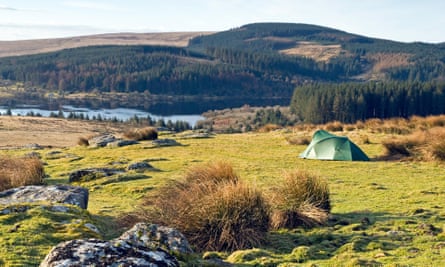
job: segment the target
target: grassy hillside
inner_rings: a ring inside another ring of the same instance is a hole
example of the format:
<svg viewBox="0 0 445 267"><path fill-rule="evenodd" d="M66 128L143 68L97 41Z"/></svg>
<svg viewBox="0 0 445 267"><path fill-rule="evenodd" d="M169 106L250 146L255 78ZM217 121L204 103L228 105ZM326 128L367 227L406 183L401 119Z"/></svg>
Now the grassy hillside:
<svg viewBox="0 0 445 267"><path fill-rule="evenodd" d="M183 96L219 96L257 98L278 98L289 99L295 86L315 82L333 82L378 80L415 81L436 81L445 78L445 51L442 44L404 43L366 37L315 25L283 23L256 23L217 33L178 33L101 35L92 37L35 41L36 55L29 56L0 58L0 78L23 82L32 87L40 88L55 95L84 92L148 92L154 95ZM3 43L18 52L26 54L28 41L24 43ZM54 49L66 49L48 53Z"/></svg>
<svg viewBox="0 0 445 267"><path fill-rule="evenodd" d="M127 33L105 34L86 36L81 36L65 38L29 40L17 41L0 41L0 57L19 56L51 52L66 49L77 48L89 46L108 45L158 45L186 47L190 38L201 35L209 34L213 32L166 32L164 33Z"/></svg>
<svg viewBox="0 0 445 267"><path fill-rule="evenodd" d="M327 179L329 184L333 209L331 218L327 226L317 227L311 230L300 228L270 232L266 245L254 249L215 254L239 266L325 266L359 266L384 264L390 266L439 266L444 264L445 224L445 210L443 204L445 177L443 173L443 163L434 161L386 161L378 159L384 152L382 140L399 136L382 133L372 128L335 133L348 136L365 151L372 160L368 162L346 162L305 160L297 157L305 149L305 145L291 145L287 139L310 136L314 128L295 128L264 133L223 134L207 139L184 139L179 135L161 135L160 138L174 138L182 145L171 147L152 147L148 140L133 146L117 148L92 148L75 146L59 149L37 150L46 164L45 170L49 177L45 180L50 184L68 182L68 173L79 168L95 167L126 166L131 163L145 160L161 171L148 171L141 173L126 173L81 183L90 190L89 212L81 215L82 220L95 222L105 238L115 237L125 230L114 225L112 220L125 212L134 211L146 194L150 195L170 179L180 179L188 168L219 160L229 161L243 181L267 191L276 186L283 172L297 169L311 171ZM37 207L13 219L0 216L2 246L0 257L5 265L20 264L27 262L38 262L50 248L59 241L60 235L49 238L40 225L55 226L49 228L61 234L67 231L70 237L80 236L87 237L93 235L74 222L61 229L57 220L72 220L58 215L40 211ZM32 151L26 149L0 151L1 155L22 155ZM8 229L19 223L25 226L16 233L8 233ZM23 242L31 242L32 246L25 247ZM30 254L30 259L22 256ZM52 151L60 151L55 155Z"/></svg>

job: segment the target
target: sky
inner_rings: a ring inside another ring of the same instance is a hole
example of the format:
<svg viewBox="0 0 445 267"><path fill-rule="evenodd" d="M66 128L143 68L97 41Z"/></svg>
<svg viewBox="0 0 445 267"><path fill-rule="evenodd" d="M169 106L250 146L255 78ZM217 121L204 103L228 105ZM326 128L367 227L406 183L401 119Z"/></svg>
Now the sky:
<svg viewBox="0 0 445 267"><path fill-rule="evenodd" d="M195 31L222 31L257 22L285 22L314 24L334 28L348 32L372 37L405 42L419 41L432 43L445 42L445 1L441 0L256 0L146 0L92 0L0 0L0 40L17 40L51 38L121 32L172 32Z"/></svg>

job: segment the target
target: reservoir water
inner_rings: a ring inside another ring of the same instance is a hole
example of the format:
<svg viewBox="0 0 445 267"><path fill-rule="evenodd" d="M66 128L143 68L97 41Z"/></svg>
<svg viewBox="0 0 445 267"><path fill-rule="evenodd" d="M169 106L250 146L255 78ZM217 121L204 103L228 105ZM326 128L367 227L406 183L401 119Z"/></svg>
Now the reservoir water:
<svg viewBox="0 0 445 267"><path fill-rule="evenodd" d="M145 118L149 116L153 119L157 120L162 119L167 122L169 119L173 122L180 121L187 121L192 127L195 126L197 121L205 119L201 115L195 114L159 115L138 109L126 108L104 108L98 109L82 108L68 105L64 105L59 109L64 113L64 117L68 117L71 112L77 115L83 114L84 117L88 116L90 119L94 117L100 117L104 119L116 119L125 121L135 117L136 116L140 118ZM48 117L52 114L58 114L60 110L51 110L31 105L17 105L17 106L9 109L13 116L25 116L31 114L38 115L38 114L44 117ZM7 114L8 108L0 105L0 114L3 115Z"/></svg>

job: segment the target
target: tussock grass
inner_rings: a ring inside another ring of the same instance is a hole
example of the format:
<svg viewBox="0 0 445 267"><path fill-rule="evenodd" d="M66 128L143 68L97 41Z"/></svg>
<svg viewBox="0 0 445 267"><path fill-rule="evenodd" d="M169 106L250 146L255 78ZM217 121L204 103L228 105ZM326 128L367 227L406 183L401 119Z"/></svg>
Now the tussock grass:
<svg viewBox="0 0 445 267"><path fill-rule="evenodd" d="M267 124L258 129L258 132L263 133L265 133L277 130L282 128L282 127L276 124Z"/></svg>
<svg viewBox="0 0 445 267"><path fill-rule="evenodd" d="M419 130L409 135L385 140L382 143L385 149L385 156L389 156L400 155L414 158L415 159L430 161L436 160L441 161L445 161L445 128L441 127L436 127L428 130Z"/></svg>
<svg viewBox="0 0 445 267"><path fill-rule="evenodd" d="M6 190L12 188L18 187L26 185L36 185L43 184L44 173L44 169L43 164L37 157L6 157L2 156L4 157L0 157L0 191Z"/></svg>
<svg viewBox="0 0 445 267"><path fill-rule="evenodd" d="M144 204L148 207L152 205L153 209L142 210L138 215L144 219L153 222L174 227L180 230L199 251L213 250L222 251L230 251L255 247L259 245L265 240L269 222L269 206L260 191L239 181L238 176L229 164L224 162L217 162L210 164L192 168L186 174L183 180L173 181L161 188L155 199L147 198Z"/></svg>
<svg viewBox="0 0 445 267"><path fill-rule="evenodd" d="M330 122L326 124L325 123L324 129L326 129L328 131L335 131L333 132L339 131L343 131L344 126L341 122L337 121L332 121L334 122Z"/></svg>
<svg viewBox="0 0 445 267"><path fill-rule="evenodd" d="M138 129L134 129L127 131L122 135L127 139L138 141L147 140L156 140L158 137L158 132L156 128L152 127L146 127Z"/></svg>
<svg viewBox="0 0 445 267"><path fill-rule="evenodd" d="M285 173L285 174L279 185L272 190L271 195L271 201L274 211L271 220L271 225L272 229L287 228L295 228L299 226L310 227L318 225L323 225L327 220L331 208L328 185L326 181L317 175L303 170L296 170L294 171Z"/></svg>
<svg viewBox="0 0 445 267"><path fill-rule="evenodd" d="M209 139L183 139L184 146L146 150L137 145L118 149L85 149L76 145L63 150L64 154L76 154L83 159L72 161L64 157L46 160L45 172L49 174L48 183L63 183L67 181L69 172L85 167L106 166L119 162L123 165L147 159L163 172L147 173L151 178L117 182L105 185L92 183L83 184L90 189L89 213L98 221L90 221L100 228L107 240L117 237L126 229L113 225L113 219L123 212L133 212L147 194L155 196L168 179L178 179L183 182L187 167L229 158L241 181L254 184L263 190L268 190L276 184L280 184L283 170L301 169L313 171L328 180L331 194L332 212L329 218L328 225L306 229L299 227L291 230L283 229L268 232L265 243L255 249L236 251L232 254L224 252L215 253L220 258L240 266L356 266L360 263L372 263L391 266L443 266L444 221L445 211L443 204L443 164L421 161L388 162L376 161L365 162L321 161L307 161L296 157L305 147L292 146L283 141L284 131L267 133L221 134ZM32 254L31 248L41 251L35 258L37 266L51 247L60 242L43 236L47 234L56 235L64 240L75 238L88 238L88 235L74 236L79 230L60 222L76 220L80 217L76 214L71 218L59 217L54 222L54 228L48 227L48 222L38 220L36 216L29 216L18 213L0 216L3 221L0 226L3 236L0 257L6 266L31 266L22 258ZM369 135L372 144L360 146L371 157L376 157L383 154L381 140L389 136L383 134L362 129L349 135L358 139L361 135ZM12 151L0 150L3 155L19 155L30 152L19 149ZM39 229L28 229L22 221L24 217L34 225L39 225ZM7 233L15 223L21 225L18 232ZM238 261L230 261L233 256L243 254ZM442 229L441 233L433 230L431 234L429 229ZM152 221L139 216L137 220ZM45 155L48 150L44 149L40 154ZM145 210L152 208L144 205ZM396 134L394 138L403 137Z"/></svg>
<svg viewBox="0 0 445 267"><path fill-rule="evenodd" d="M286 136L286 141L291 145L306 145L310 144L311 140L311 137L305 136L288 136L287 138Z"/></svg>
<svg viewBox="0 0 445 267"><path fill-rule="evenodd" d="M82 146L89 146L89 142L88 138L83 137L79 137L77 143L77 145Z"/></svg>

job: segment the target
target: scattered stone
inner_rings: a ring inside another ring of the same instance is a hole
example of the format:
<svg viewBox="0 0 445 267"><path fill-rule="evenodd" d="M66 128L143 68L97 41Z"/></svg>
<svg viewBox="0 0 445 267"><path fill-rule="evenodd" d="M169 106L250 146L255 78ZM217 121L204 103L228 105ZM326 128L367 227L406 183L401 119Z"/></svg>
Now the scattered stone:
<svg viewBox="0 0 445 267"><path fill-rule="evenodd" d="M441 229L434 226L435 225L424 223L422 223L417 226L417 229L423 234L434 236L441 232L443 231Z"/></svg>
<svg viewBox="0 0 445 267"><path fill-rule="evenodd" d="M98 234L101 234L99 229L94 225L90 223L85 223L84 226L94 232Z"/></svg>
<svg viewBox="0 0 445 267"><path fill-rule="evenodd" d="M15 232L17 232L17 231L21 225L17 223L18 224L16 224L11 228L7 231L10 233Z"/></svg>
<svg viewBox="0 0 445 267"><path fill-rule="evenodd" d="M177 141L173 139L169 139L165 138L166 139L161 139L153 140L152 143L153 145L158 147L163 146L177 146L181 145L181 144L177 142Z"/></svg>
<svg viewBox="0 0 445 267"><path fill-rule="evenodd" d="M96 239L78 240L74 240L61 243L52 249L41 264L40 267L59 266L73 267L78 266L158 266L175 267L180 266L175 257L170 254L171 252L188 253L193 253L188 242L182 234L171 228L154 225L148 225L143 223L139 223L119 237L110 241L105 241Z"/></svg>
<svg viewBox="0 0 445 267"><path fill-rule="evenodd" d="M381 252L376 254L375 253L374 258L381 258L389 256L384 252Z"/></svg>
<svg viewBox="0 0 445 267"><path fill-rule="evenodd" d="M87 181L92 180L117 174L123 173L124 172L120 169L106 168L86 168L88 169L83 169L74 171L69 174L69 181L70 183L75 182Z"/></svg>
<svg viewBox="0 0 445 267"><path fill-rule="evenodd" d="M0 214L2 215L6 215L12 213L18 213L25 212L30 208L27 206L10 206L1 210L0 209Z"/></svg>
<svg viewBox="0 0 445 267"><path fill-rule="evenodd" d="M36 158L40 159L41 158L41 154L37 152L33 151L33 152L28 153L24 155L24 157L29 158Z"/></svg>
<svg viewBox="0 0 445 267"><path fill-rule="evenodd" d="M180 138L185 139L193 139L210 138L214 136L214 135L207 131L188 131L179 135Z"/></svg>
<svg viewBox="0 0 445 267"><path fill-rule="evenodd" d="M88 204L88 190L85 188L66 185L54 185L50 186L24 186L7 190L0 193L0 205L9 205L34 202L45 201L52 203L64 203L78 206L83 209L86 209ZM4 215L5 210L2 211Z"/></svg>
<svg viewBox="0 0 445 267"><path fill-rule="evenodd" d="M89 239L87 240L74 240L61 243L52 249L40 265L40 267L49 267L62 266L66 267L89 266L162 266L175 267L180 265L173 256L160 249L155 251L118 244L111 242L95 239Z"/></svg>
<svg viewBox="0 0 445 267"><path fill-rule="evenodd" d="M47 153L46 153L45 157L48 159L58 159L63 157L63 153L60 151L54 150L56 151L51 151Z"/></svg>
<svg viewBox="0 0 445 267"><path fill-rule="evenodd" d="M34 143L29 143L31 144L26 144L22 147L26 149L30 149L39 150L44 148L44 147L38 144Z"/></svg>
<svg viewBox="0 0 445 267"><path fill-rule="evenodd" d="M368 217L364 217L363 219L362 217L361 224L365 226L367 225L370 225L371 223Z"/></svg>
<svg viewBox="0 0 445 267"><path fill-rule="evenodd" d="M158 170L148 163L144 161L141 162L138 162L130 164L127 168L127 170L141 171L152 170Z"/></svg>
<svg viewBox="0 0 445 267"><path fill-rule="evenodd" d="M127 146L137 144L140 142L133 140L129 140L117 139L117 140L113 142L107 143L107 147L109 147L113 148Z"/></svg>
<svg viewBox="0 0 445 267"><path fill-rule="evenodd" d="M114 135L108 134L104 134L106 135L100 135L92 138L88 140L89 144L89 146L94 147L104 147L108 145L106 144L116 141L116 137Z"/></svg>
<svg viewBox="0 0 445 267"><path fill-rule="evenodd" d="M221 259L215 258L211 258L213 259L209 259L205 260L206 263L211 266L226 267L230 267L234 266L233 264L226 262Z"/></svg>
<svg viewBox="0 0 445 267"><path fill-rule="evenodd" d="M70 212L70 208L65 206L55 205L56 206L51 206L49 209L54 212L57 212L66 213Z"/></svg>
<svg viewBox="0 0 445 267"><path fill-rule="evenodd" d="M401 231L391 230L387 232L387 235L390 236L400 236L405 234L405 232Z"/></svg>
<svg viewBox="0 0 445 267"><path fill-rule="evenodd" d="M123 234L117 240L125 241L133 246L139 247L140 246L145 246L151 248L161 248L170 252L176 252L184 254L189 254L193 252L186 238L177 230L173 228L153 224L137 223L129 230Z"/></svg>
<svg viewBox="0 0 445 267"><path fill-rule="evenodd" d="M60 154L62 154L62 152L57 150L53 150L55 151L48 151L50 152L46 153L46 156L52 156Z"/></svg>

